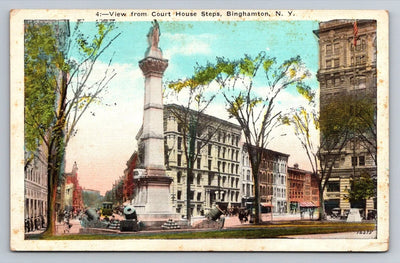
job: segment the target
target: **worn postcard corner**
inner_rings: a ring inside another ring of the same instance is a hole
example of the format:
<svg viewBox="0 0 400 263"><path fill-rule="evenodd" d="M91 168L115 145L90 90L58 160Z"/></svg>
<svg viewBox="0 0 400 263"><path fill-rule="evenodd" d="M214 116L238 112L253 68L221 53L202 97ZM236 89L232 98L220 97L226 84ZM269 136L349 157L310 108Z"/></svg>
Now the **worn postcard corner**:
<svg viewBox="0 0 400 263"><path fill-rule="evenodd" d="M389 115L388 12L383 10L145 10L100 10L10 10L11 148L10 201L11 207L10 250L17 251L388 251L389 240Z"/></svg>

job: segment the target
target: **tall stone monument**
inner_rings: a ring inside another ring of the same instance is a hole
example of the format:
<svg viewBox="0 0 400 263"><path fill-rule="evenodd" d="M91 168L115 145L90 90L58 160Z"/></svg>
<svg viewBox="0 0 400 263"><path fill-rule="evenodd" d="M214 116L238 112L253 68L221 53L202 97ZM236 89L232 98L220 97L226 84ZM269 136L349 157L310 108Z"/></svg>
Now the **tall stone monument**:
<svg viewBox="0 0 400 263"><path fill-rule="evenodd" d="M147 222L147 225L155 225L160 224L171 218L176 219L178 215L172 212L172 207L170 203L170 185L172 178L168 177L165 172L164 151L163 107L162 86L162 80L163 74L168 65L168 60L163 59L161 50L158 46L160 34L159 24L155 20L147 36L149 46L145 54L145 58L139 61L139 65L145 77L144 107L142 128L138 135L139 137L139 146L142 150L139 153L141 162L140 169L134 170L134 178L136 189L136 193L132 203L137 212L139 220Z"/></svg>

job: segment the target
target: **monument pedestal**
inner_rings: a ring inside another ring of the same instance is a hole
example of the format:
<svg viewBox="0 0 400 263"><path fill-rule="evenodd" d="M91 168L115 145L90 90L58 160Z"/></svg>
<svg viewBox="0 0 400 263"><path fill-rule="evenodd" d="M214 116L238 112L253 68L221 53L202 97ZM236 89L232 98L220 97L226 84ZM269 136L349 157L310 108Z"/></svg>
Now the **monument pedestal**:
<svg viewBox="0 0 400 263"><path fill-rule="evenodd" d="M169 189L172 178L165 176L139 175L134 177L134 181L136 188L136 193L135 197L132 201L132 205L135 209L138 217L138 220L144 222L146 227L160 227L169 219L178 220L180 219L179 215L172 211L172 207L169 202L170 198L170 189Z"/></svg>

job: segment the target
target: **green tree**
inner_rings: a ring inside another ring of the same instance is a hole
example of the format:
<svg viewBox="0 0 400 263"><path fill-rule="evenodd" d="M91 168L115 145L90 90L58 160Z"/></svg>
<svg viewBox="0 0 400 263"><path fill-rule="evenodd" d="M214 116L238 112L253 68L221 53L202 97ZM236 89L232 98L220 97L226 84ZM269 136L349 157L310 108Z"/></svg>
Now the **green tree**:
<svg viewBox="0 0 400 263"><path fill-rule="evenodd" d="M274 109L279 95L281 91L291 86L307 87L302 81L311 75L302 62L299 56L288 59L281 64L277 63L276 58L267 57L264 52L260 52L257 56L253 57L246 54L242 59L234 60L221 57L217 58L215 63L210 62L205 66L198 66L195 70L195 74L192 80L202 85L212 82L216 83L220 88L220 92L226 104L226 109L231 117L235 118L241 127L249 150L249 156L253 175L256 217L254 222L258 223L260 219L259 170L262 154L262 149L265 149L273 137L271 133L280 123L281 110Z"/></svg>
<svg viewBox="0 0 400 263"><path fill-rule="evenodd" d="M80 23L77 23L72 32L60 30L64 28L69 29L69 22L52 21L54 22L27 21L25 25L25 128L25 144L27 156L27 163L31 160L38 147L45 145L46 151L42 151L42 159L48 166L48 224L47 233L54 234L56 213L55 208L57 188L62 183L65 149L70 139L76 133L76 126L81 116L85 113L92 102L99 101L99 96L108 86L109 81L115 76L115 72L109 72L109 67L105 71L103 77L93 83L88 82L96 62L102 54L120 34L109 36L115 27L113 23L96 23L97 32L91 39L80 31Z"/></svg>
<svg viewBox="0 0 400 263"><path fill-rule="evenodd" d="M311 89L298 89L299 93L303 95L308 99L310 107L298 107L282 118L283 123L290 125L294 128L294 133L299 140L308 157L312 169L313 175L317 177L319 188L319 199L320 203L319 214L319 218L323 219L325 212L323 193L332 174L334 166L340 159L350 141L357 139L370 138L365 144L370 145L370 150L372 156L374 140L376 146L376 138L373 140L373 127L376 127L374 112L375 106L370 100L364 97L356 97L346 92L334 97L326 98L321 98L322 102L318 113L314 99L315 95ZM315 144L312 139L312 131L320 131L320 137L319 144Z"/></svg>
<svg viewBox="0 0 400 263"><path fill-rule="evenodd" d="M351 181L351 186L349 190L348 189L348 194L344 197L352 203L362 203L364 207L362 208L366 209L366 201L371 198L376 197L376 180L373 179L370 174L364 171L365 172L362 172L360 177L354 178Z"/></svg>

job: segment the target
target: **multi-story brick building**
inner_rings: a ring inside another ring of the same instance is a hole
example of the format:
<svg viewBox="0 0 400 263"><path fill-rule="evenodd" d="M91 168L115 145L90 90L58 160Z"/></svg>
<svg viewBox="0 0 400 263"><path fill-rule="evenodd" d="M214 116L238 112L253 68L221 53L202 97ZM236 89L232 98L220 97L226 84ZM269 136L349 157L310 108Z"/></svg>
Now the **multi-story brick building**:
<svg viewBox="0 0 400 263"><path fill-rule="evenodd" d="M74 162L72 170L70 173L65 173L65 184L64 205L64 209L70 211L71 211L75 214L77 214L84 209L83 199L82 194L82 188L79 184L77 163L75 162Z"/></svg>
<svg viewBox="0 0 400 263"><path fill-rule="evenodd" d="M268 204L273 206L273 212L278 213L286 213L288 201L287 196L287 166L289 155L275 151L267 149L263 149L262 157L260 165L259 172L260 202Z"/></svg>
<svg viewBox="0 0 400 263"><path fill-rule="evenodd" d="M377 73L376 68L376 21L372 20L357 20L355 25L355 20L331 20L333 21L321 22L318 30L314 31L319 39L319 47L320 52L319 59L320 68L317 76L320 83L320 102L321 110L326 105L331 98L340 98L347 94L355 97L353 98L368 97L376 104ZM368 173L371 177L376 177L376 125L375 127L375 136L371 136L369 141L375 142L375 146L366 144L364 140L359 136L354 136L341 152L339 156L334 163L332 174L327 185L324 195L326 211L329 213L332 208L339 207L344 212L352 206L346 197L351 186L351 179L359 176L363 173ZM372 199L367 201L366 210L376 208Z"/></svg>
<svg viewBox="0 0 400 263"><path fill-rule="evenodd" d="M134 172L133 172L136 167L138 155L135 151L130 158L126 163L127 167L124 171L124 175L123 180L124 180L123 185L123 203L130 202L132 199L134 187L134 182L133 178L134 176Z"/></svg>
<svg viewBox="0 0 400 263"><path fill-rule="evenodd" d="M287 183L288 192L289 212L298 212L300 207L301 206L306 205L309 207L313 206L318 207L319 205L319 191L317 177L310 172L299 168L298 164L295 164L294 167L288 167L288 185Z"/></svg>
<svg viewBox="0 0 400 263"><path fill-rule="evenodd" d="M190 194L192 215L197 216L204 215L217 204L228 207L241 206L240 186L241 168L240 170L241 153L240 144L241 130L239 126L224 120L205 114L201 114L201 123L199 123L196 138L195 153L200 152L196 161L193 166L193 175L190 179L191 190ZM186 161L183 142L182 128L176 117L171 111L171 106L175 109L180 107L176 105L164 105L164 133L166 149L166 159L167 175L173 178L170 188L172 205L175 209L176 213L186 215L186 180L188 180L186 173ZM205 140L204 133L211 135Z"/></svg>

